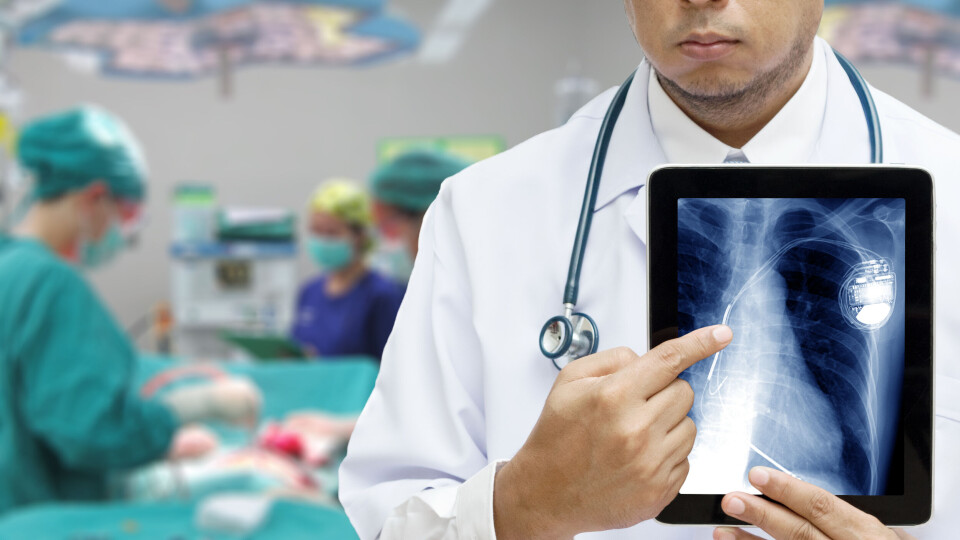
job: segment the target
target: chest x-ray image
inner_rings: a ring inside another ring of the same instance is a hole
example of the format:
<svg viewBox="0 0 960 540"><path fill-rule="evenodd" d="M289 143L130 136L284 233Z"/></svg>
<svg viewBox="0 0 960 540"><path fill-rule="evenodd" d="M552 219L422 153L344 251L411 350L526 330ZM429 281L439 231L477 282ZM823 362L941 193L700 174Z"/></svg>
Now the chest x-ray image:
<svg viewBox="0 0 960 540"><path fill-rule="evenodd" d="M904 360L905 206L904 199L695 199L678 200L678 318L680 335L701 327L724 322L734 330L734 340L725 350L694 365L681 376L693 386L696 398L690 414L699 431L690 459L691 469L681 494L718 494L738 490L754 492L746 477L751 466L770 466L841 495L883 495L903 487L893 476L903 471L892 457L900 434L899 417Z"/></svg>

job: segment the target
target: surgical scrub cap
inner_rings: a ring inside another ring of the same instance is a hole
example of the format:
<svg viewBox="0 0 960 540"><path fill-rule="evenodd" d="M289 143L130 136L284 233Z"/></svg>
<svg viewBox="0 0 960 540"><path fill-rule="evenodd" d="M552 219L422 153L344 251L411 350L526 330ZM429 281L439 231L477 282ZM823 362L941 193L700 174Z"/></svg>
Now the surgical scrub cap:
<svg viewBox="0 0 960 540"><path fill-rule="evenodd" d="M409 211L424 212L438 196L442 182L447 178L456 174L468 166L468 163L450 155L434 151L417 150L403 154L376 170L370 179L374 197L384 203Z"/></svg>
<svg viewBox="0 0 960 540"><path fill-rule="evenodd" d="M145 195L146 166L139 145L122 121L101 109L87 106L40 118L25 126L20 135L17 150L20 162L34 177L35 184L33 196L37 199L49 199L80 189L97 180L105 181L113 196L140 201Z"/></svg>
<svg viewBox="0 0 960 540"><path fill-rule="evenodd" d="M341 219L352 225L366 227L372 225L372 213L370 199L366 192L357 186L357 182L345 179L334 179L326 182L316 189L310 201L310 211L328 213Z"/></svg>

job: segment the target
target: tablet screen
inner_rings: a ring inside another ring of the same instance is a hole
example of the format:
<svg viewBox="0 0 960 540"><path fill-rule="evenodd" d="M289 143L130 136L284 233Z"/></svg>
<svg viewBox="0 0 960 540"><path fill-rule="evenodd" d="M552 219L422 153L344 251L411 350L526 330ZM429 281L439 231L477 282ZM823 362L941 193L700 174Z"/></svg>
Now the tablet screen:
<svg viewBox="0 0 960 540"><path fill-rule="evenodd" d="M900 418L905 358L905 291L906 207L904 198L678 198L677 203L677 320L680 334L722 322L733 328L735 339L723 352L697 363L681 376L693 386L696 397L690 414L699 430L690 459L691 468L680 494L720 494L738 490L754 492L746 477L752 466L774 467L839 495L903 495L903 460L897 442L903 438Z"/></svg>

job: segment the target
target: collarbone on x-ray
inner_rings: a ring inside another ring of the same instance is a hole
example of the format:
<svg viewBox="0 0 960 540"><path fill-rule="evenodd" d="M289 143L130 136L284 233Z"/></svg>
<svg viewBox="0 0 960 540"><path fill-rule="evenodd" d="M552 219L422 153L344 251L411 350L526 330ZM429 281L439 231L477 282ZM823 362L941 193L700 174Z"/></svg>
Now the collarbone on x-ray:
<svg viewBox="0 0 960 540"><path fill-rule="evenodd" d="M899 432L899 415L904 357L904 269L905 207L903 199L857 199L681 199L678 203L678 313L680 333L721 322L733 327L735 339L726 350L697 364L682 375L697 394L690 414L698 426L697 442L690 456L691 471L680 493L724 493L734 490L752 490L746 477L751 466L775 467L841 495L887 494L888 476L897 469L891 458Z"/></svg>

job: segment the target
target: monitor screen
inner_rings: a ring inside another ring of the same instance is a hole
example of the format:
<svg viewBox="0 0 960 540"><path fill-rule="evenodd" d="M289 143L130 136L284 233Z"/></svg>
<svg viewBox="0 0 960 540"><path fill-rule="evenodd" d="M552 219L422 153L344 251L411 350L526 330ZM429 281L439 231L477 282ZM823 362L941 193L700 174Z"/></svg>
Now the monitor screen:
<svg viewBox="0 0 960 540"><path fill-rule="evenodd" d="M839 495L903 495L902 427L900 417L905 357L905 271L906 207L904 198L678 198L677 203L677 317L680 334L722 322L734 329L734 340L725 350L694 365L681 376L691 384L696 396L690 415L699 429L690 458L691 469L680 494L720 494L738 490L754 492L746 477L752 466L774 467Z"/></svg>

